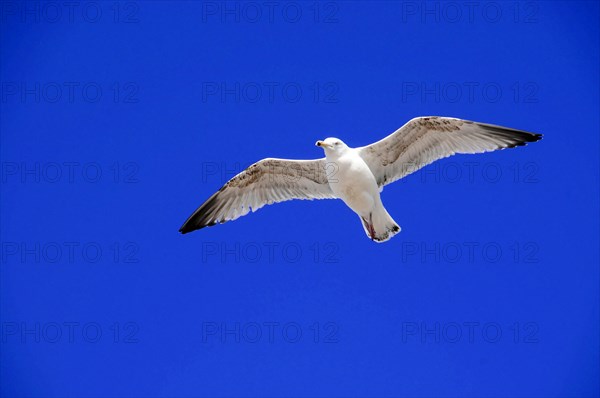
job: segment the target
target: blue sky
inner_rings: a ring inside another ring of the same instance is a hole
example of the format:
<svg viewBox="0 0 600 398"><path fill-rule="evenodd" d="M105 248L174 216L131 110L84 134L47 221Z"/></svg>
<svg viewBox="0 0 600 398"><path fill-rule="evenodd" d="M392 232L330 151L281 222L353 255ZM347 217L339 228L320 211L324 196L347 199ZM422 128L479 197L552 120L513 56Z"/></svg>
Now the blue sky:
<svg viewBox="0 0 600 398"><path fill-rule="evenodd" d="M7 397L220 396L492 397L590 397L599 395L598 219L599 159L599 7L597 2L143 2L4 2L0 6L0 159L1 165L0 394ZM313 142L333 135L356 147L381 139L413 117L428 115L452 116L542 133L543 140L528 146L486 154L448 157L384 189L382 200L403 231L381 246L367 239L357 217L340 201L298 201L269 206L239 220L182 236L176 231L193 210L236 173L263 157L314 158L324 156Z"/></svg>

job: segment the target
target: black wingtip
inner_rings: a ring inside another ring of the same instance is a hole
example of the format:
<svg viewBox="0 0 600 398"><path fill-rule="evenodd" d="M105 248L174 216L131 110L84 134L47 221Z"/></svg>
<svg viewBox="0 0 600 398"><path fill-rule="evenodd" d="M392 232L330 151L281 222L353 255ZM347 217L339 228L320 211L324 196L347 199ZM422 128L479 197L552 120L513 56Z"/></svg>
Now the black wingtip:
<svg viewBox="0 0 600 398"><path fill-rule="evenodd" d="M541 134L526 131L522 130L514 129L501 126L483 123L479 123L475 122L478 126L486 130L504 137L510 140L515 141L505 146L508 148L512 148L518 146L524 146L528 143L532 142L536 142L542 139L543 135Z"/></svg>
<svg viewBox="0 0 600 398"><path fill-rule="evenodd" d="M542 139L543 135L541 134L533 133L524 131L516 130L520 133L519 138L523 139L524 142L536 142Z"/></svg>
<svg viewBox="0 0 600 398"><path fill-rule="evenodd" d="M186 234L203 228L205 226L191 226L183 225L179 230L180 233L182 234Z"/></svg>
<svg viewBox="0 0 600 398"><path fill-rule="evenodd" d="M215 225L217 223L209 223L204 225L202 224L195 224L194 225L193 220L189 220L180 227L179 231L181 234L185 234L211 226Z"/></svg>
<svg viewBox="0 0 600 398"><path fill-rule="evenodd" d="M179 229L178 233L179 231L181 234L185 234L192 231L187 230L184 226L183 226Z"/></svg>
<svg viewBox="0 0 600 398"><path fill-rule="evenodd" d="M520 140L511 145L508 145L509 148L511 148L519 146L525 146L529 143L534 142L536 142L542 139L542 135L540 134L525 132L521 132L517 135L513 133L513 137Z"/></svg>
<svg viewBox="0 0 600 398"><path fill-rule="evenodd" d="M202 228L204 226L197 222L198 216L197 211L191 216L190 216L180 228L179 231L182 234L186 234Z"/></svg>
<svg viewBox="0 0 600 398"><path fill-rule="evenodd" d="M184 223L179 230L180 233L184 234L215 225L217 223L210 215L218 204L217 197L223 188L215 193L198 208L194 212Z"/></svg>
<svg viewBox="0 0 600 398"><path fill-rule="evenodd" d="M193 231L194 230L188 227L184 224L179 230L178 232L182 233L180 234L185 234Z"/></svg>

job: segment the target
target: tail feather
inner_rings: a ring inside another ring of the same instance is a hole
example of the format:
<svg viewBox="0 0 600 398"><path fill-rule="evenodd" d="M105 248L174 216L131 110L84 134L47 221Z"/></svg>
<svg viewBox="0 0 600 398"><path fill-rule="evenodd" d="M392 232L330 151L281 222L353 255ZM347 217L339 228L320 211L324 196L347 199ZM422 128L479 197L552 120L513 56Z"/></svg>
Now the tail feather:
<svg viewBox="0 0 600 398"><path fill-rule="evenodd" d="M365 232L369 238L376 242L381 243L386 241L401 231L400 227L391 217L384 207L376 209L370 214L368 219L360 217Z"/></svg>

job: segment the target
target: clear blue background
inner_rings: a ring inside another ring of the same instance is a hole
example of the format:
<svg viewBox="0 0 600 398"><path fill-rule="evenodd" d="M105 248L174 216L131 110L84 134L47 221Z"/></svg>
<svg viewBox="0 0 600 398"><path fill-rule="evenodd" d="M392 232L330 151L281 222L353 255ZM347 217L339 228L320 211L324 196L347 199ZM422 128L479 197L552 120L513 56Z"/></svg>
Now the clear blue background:
<svg viewBox="0 0 600 398"><path fill-rule="evenodd" d="M270 22L264 2L260 21L239 2L239 23L234 14L206 14L224 3L156 2L118 3L117 20L113 2L95 3L102 13L95 24L82 17L82 2L70 22L67 7L56 23L52 9L22 17L23 2L4 9L0 29L0 77L3 84L0 120L3 175L1 198L1 396L69 397L150 396L473 396L563 397L598 396L599 309L598 258L599 7L597 2L478 3L471 20L465 3L457 2L462 17L444 3L360 2L318 3L295 3L303 14L295 24L280 14L286 3L279 3ZM339 201L293 202L272 206L236 221L183 236L176 232L185 219L228 178L206 172L247 166L264 157L314 158L323 156L314 141L336 135L352 146L368 145L421 114L453 116L543 133L545 139L530 146L488 154L448 158L385 189L382 200L403 231L382 246L367 240L357 217ZM205 87L223 83L230 87L277 83L274 98L262 97L209 94ZM6 173L10 166L47 168L55 161L64 173L58 181ZM202 334L211 326L234 328L237 323L250 334L249 325L260 324L263 337L254 343L246 336ZM51 90L55 82L65 90L55 103L50 91L37 102L33 94L12 94L14 83ZM64 82L101 86L102 96L94 103L77 90L71 102ZM53 264L41 251L66 242L78 243L73 261L64 251ZM103 334L97 343L84 340L80 329L86 324L100 325ZM94 184L80 175L82 165L91 163L101 168L102 178ZM96 262L85 260L80 248L91 243L101 246L103 256ZM503 336L493 343L482 336L482 326L499 325ZM283 85L301 86L303 95L295 103L282 95ZM284 324L300 326L303 336L297 343L281 331ZM503 172L497 183L482 177L482 169L490 164ZM480 248L490 244L503 250L499 261L491 261ZM448 331L438 336L406 333L414 326ZM446 91L475 82L475 98ZM502 89L498 101L484 96L482 87L491 84ZM440 96L407 92L416 86L430 89L438 83ZM79 163L73 182L66 177L64 162ZM456 182L441 173L456 165L463 174ZM21 331L46 327L46 336L21 335ZM64 322L80 324L70 342ZM59 324L62 336L55 344L49 325ZM471 342L464 323L480 324ZM476 162L474 180L466 178L467 162ZM271 342L264 323L279 323ZM283 246L301 250L297 261L283 251ZM40 260L22 250L40 245ZM463 335L456 343L450 326L458 324ZM478 245L472 260L465 252L468 242ZM277 244L273 259L267 255L266 244ZM116 83L127 96L114 98ZM114 325L128 329L115 337ZM457 257L449 252L458 246L464 249Z"/></svg>

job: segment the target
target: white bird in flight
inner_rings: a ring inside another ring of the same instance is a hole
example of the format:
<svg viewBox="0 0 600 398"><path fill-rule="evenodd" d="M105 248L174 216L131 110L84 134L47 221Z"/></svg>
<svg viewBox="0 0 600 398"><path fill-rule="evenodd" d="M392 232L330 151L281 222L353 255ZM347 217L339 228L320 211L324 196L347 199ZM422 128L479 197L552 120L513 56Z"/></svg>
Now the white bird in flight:
<svg viewBox="0 0 600 398"><path fill-rule="evenodd" d="M414 118L393 133L379 141L363 147L351 148L338 138L329 138L315 143L325 150L325 158L310 160L299 160L267 158L252 165L231 179L196 210L179 229L184 234L199 229L239 218L266 205L296 199L340 199L359 216L367 236L375 242L385 242L400 231L400 227L387 212L379 196L383 186L402 178L435 161L456 154L473 154L520 146L540 140L542 135L499 126L446 117L431 116Z"/></svg>

